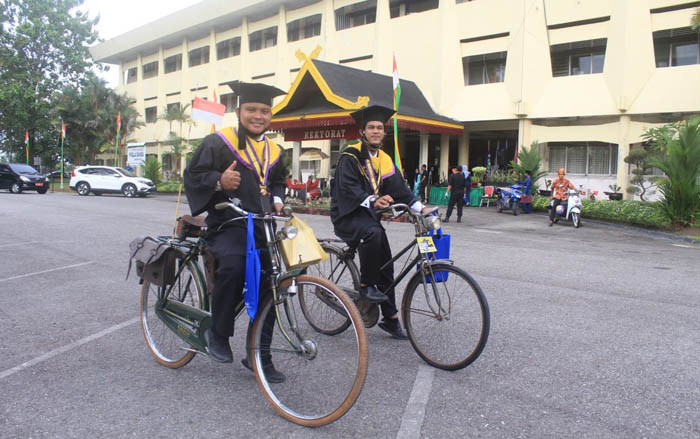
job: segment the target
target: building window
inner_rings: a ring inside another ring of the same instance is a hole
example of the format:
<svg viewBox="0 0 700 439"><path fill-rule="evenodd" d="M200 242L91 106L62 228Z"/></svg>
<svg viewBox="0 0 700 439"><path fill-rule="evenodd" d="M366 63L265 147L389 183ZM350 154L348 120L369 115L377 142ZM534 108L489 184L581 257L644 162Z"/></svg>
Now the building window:
<svg viewBox="0 0 700 439"><path fill-rule="evenodd" d="M153 62L145 64L142 67L142 77L143 79L147 79L152 78L158 75L158 61L153 61Z"/></svg>
<svg viewBox="0 0 700 439"><path fill-rule="evenodd" d="M332 139L330 142L330 163L331 167L335 166L337 163L339 159L341 154L340 147L340 140L336 139Z"/></svg>
<svg viewBox="0 0 700 439"><path fill-rule="evenodd" d="M376 20L376 0L370 0L346 6L335 10L335 16L336 30L342 30L367 24L374 23Z"/></svg>
<svg viewBox="0 0 700 439"><path fill-rule="evenodd" d="M391 0L390 5L390 16L393 18L426 11L430 10L437 9L439 5L439 0Z"/></svg>
<svg viewBox="0 0 700 439"><path fill-rule="evenodd" d="M458 4L474 1L476 0L456 0L456 4Z"/></svg>
<svg viewBox="0 0 700 439"><path fill-rule="evenodd" d="M617 171L617 145L600 142L575 142L573 143L549 142L549 172L555 172L560 168L564 168L567 173L575 174L596 175L616 175Z"/></svg>
<svg viewBox="0 0 700 439"><path fill-rule="evenodd" d="M157 107L153 106L154 107L149 107L145 108L145 119L146 123L155 123L157 120Z"/></svg>
<svg viewBox="0 0 700 439"><path fill-rule="evenodd" d="M463 67L464 81L465 85L473 85L504 82L506 64L507 52L497 52L488 54L469 56L463 58Z"/></svg>
<svg viewBox="0 0 700 439"><path fill-rule="evenodd" d="M225 105L226 107L225 112L228 113L234 112L236 107L236 103L235 94L231 93L227 93L229 94L224 94L220 96L220 103Z"/></svg>
<svg viewBox="0 0 700 439"><path fill-rule="evenodd" d="M251 52L275 46L277 43L277 26L273 26L265 29L254 32L249 35L249 48L250 52Z"/></svg>
<svg viewBox="0 0 700 439"><path fill-rule="evenodd" d="M217 60L219 60L231 57L240 55L241 43L241 37L237 37L226 40L217 43Z"/></svg>
<svg viewBox="0 0 700 439"><path fill-rule="evenodd" d="M127 84L132 83L137 81L137 67L133 67L128 69L125 73L125 81L124 79L125 84Z"/></svg>
<svg viewBox="0 0 700 439"><path fill-rule="evenodd" d="M194 67L200 65L209 63L209 46L206 46L189 51L188 57L189 61L189 67Z"/></svg>
<svg viewBox="0 0 700 439"><path fill-rule="evenodd" d="M700 64L700 33L694 31L689 27L676 29L659 31L653 33L653 37L656 65L657 68L678 66Z"/></svg>
<svg viewBox="0 0 700 439"><path fill-rule="evenodd" d="M289 42L296 41L320 35L321 27L321 14L317 14L315 15L295 20L287 24L287 38Z"/></svg>
<svg viewBox="0 0 700 439"><path fill-rule="evenodd" d="M178 54L169 57L164 60L164 74L182 70L182 54Z"/></svg>
<svg viewBox="0 0 700 439"><path fill-rule="evenodd" d="M167 104L166 110L169 114L169 112L179 110L180 106L180 103L178 102L176 103L171 103Z"/></svg>
<svg viewBox="0 0 700 439"><path fill-rule="evenodd" d="M552 72L554 77L591 74L599 73L603 72L607 39L599 39L554 45L550 47L551 52Z"/></svg>

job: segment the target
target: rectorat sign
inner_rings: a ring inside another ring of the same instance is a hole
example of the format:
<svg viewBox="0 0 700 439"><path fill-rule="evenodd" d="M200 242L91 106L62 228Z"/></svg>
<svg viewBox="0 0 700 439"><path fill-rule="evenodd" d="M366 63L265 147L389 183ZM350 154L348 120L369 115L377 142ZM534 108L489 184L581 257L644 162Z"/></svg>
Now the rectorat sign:
<svg viewBox="0 0 700 439"><path fill-rule="evenodd" d="M300 141L317 140L340 139L354 139L360 137L359 130L353 126L345 126L341 127L327 127L311 129L290 129L284 130L284 135L285 141Z"/></svg>

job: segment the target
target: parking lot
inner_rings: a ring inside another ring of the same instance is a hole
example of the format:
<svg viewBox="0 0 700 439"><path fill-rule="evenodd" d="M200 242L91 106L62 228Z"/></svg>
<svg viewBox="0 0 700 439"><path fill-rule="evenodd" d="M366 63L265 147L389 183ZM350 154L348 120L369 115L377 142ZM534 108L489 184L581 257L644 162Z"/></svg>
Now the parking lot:
<svg viewBox="0 0 700 439"><path fill-rule="evenodd" d="M466 208L462 224L450 223L443 228L452 235L452 259L480 282L491 307L491 334L484 353L474 364L458 372L437 371L424 364L407 342L393 340L377 328L369 329L370 365L368 378L359 400L346 416L328 426L313 431L291 424L277 416L261 395L252 374L241 366L246 321L239 320L232 343L235 363L225 366L200 355L184 368L172 371L157 364L147 350L138 321L139 286L134 276L125 282L129 241L138 236L171 233L176 212L175 196L160 195L131 199L112 195L80 197L73 193L0 194L0 437L237 437L564 438L700 438L700 247L637 230L584 221L580 230L564 224L549 228L543 215L498 214L493 208ZM392 222L385 226L395 251L411 238L412 225ZM332 235L329 217L304 215L319 237ZM184 203L179 214L190 213Z"/></svg>

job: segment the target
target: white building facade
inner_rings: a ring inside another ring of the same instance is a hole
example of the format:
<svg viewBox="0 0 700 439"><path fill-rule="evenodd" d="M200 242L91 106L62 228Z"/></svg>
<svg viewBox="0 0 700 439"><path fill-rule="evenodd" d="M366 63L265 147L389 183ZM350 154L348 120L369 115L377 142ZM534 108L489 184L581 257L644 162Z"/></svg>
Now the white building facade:
<svg viewBox="0 0 700 439"><path fill-rule="evenodd" d="M628 186L629 166L623 160L631 148L640 147L645 129L700 113L700 55L697 32L690 31L690 18L700 3L683 0L246 0L234 1L208 0L93 47L94 60L120 66L119 92L127 92L147 124L134 134L134 141L147 143L147 153L159 156L165 170L172 169L169 146L162 143L168 139L168 123L157 118L170 105L185 105L197 97L217 99L228 106L224 125L236 124L231 93L225 83L233 80L260 81L288 90L301 66L299 52L309 56L319 45L318 59L390 76L394 57L401 77L416 83L437 113L463 123L465 129L461 136L419 134L400 137L402 157L409 171L420 165L437 163L444 176L450 163L504 168L519 148L537 142L546 169L566 168L569 178L583 188L604 191L611 185ZM338 144L321 139L311 144L326 153L319 169L326 176ZM201 138L211 131L207 123L185 128L189 139ZM294 163L304 172L314 164Z"/></svg>

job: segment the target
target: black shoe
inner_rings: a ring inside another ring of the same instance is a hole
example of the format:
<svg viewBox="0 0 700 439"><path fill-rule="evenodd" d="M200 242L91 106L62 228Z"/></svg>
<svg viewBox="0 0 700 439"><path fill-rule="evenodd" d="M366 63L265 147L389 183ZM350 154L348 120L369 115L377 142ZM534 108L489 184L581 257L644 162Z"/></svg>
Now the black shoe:
<svg viewBox="0 0 700 439"><path fill-rule="evenodd" d="M449 217L447 217L443 219L442 222L445 223L449 223Z"/></svg>
<svg viewBox="0 0 700 439"><path fill-rule="evenodd" d="M264 374L268 382L273 383L282 383L286 381L286 376L282 372L278 371L273 367L275 366L271 364L268 366L263 367ZM249 363L247 358L243 358L240 363L246 368L252 371L252 368Z"/></svg>
<svg viewBox="0 0 700 439"><path fill-rule="evenodd" d="M216 361L222 363L232 363L233 359L232 352L229 343L228 337L219 336L218 334L214 333L212 329L210 328L205 331L204 336L207 346L207 350L210 356Z"/></svg>
<svg viewBox="0 0 700 439"><path fill-rule="evenodd" d="M550 227L552 227L554 222L551 220L550 221L548 225Z"/></svg>
<svg viewBox="0 0 700 439"><path fill-rule="evenodd" d="M457 223L461 223L461 217L458 217L457 222Z"/></svg>
<svg viewBox="0 0 700 439"><path fill-rule="evenodd" d="M362 286L360 289L360 294L361 298L368 301L377 303L387 301L388 297L380 291L373 285L369 285L367 286Z"/></svg>
<svg viewBox="0 0 700 439"><path fill-rule="evenodd" d="M402 340L409 339L399 323L398 319L388 319L384 318L378 325L381 329L391 334L392 338Z"/></svg>

